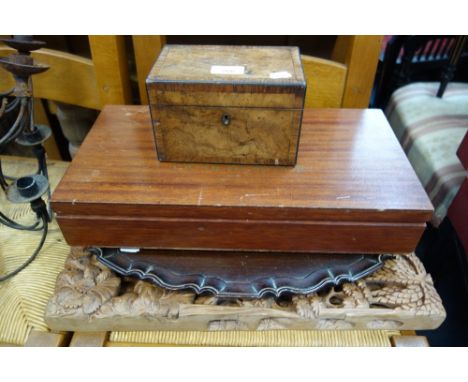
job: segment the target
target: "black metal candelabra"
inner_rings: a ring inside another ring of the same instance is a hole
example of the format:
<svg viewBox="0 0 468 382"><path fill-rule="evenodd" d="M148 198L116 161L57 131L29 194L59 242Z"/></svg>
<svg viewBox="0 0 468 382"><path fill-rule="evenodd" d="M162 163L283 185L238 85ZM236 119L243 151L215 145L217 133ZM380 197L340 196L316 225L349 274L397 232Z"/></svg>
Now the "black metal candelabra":
<svg viewBox="0 0 468 382"><path fill-rule="evenodd" d="M46 159L46 152L42 144L52 133L48 126L34 124L34 102L31 76L46 71L50 67L34 62L30 52L45 46L44 42L35 40L30 36L15 36L11 39L1 40L8 45L17 50L17 53L0 59L0 66L12 74L15 80L14 88L4 93L0 93L0 118L12 119L13 123L8 127L4 133L0 133L0 154L6 146L12 142L31 148L37 160L38 166L36 173L18 178L9 177L3 173L0 157L0 186L9 201L13 203L30 203L37 217L36 222L30 225L23 225L10 218L0 211L0 223L17 230L42 231L42 235L39 244L27 261L18 268L5 275L0 275L0 282L5 280L19 273L34 260L44 244L47 235L48 225L51 219L51 211L42 198L46 193L50 197L50 191Z"/></svg>

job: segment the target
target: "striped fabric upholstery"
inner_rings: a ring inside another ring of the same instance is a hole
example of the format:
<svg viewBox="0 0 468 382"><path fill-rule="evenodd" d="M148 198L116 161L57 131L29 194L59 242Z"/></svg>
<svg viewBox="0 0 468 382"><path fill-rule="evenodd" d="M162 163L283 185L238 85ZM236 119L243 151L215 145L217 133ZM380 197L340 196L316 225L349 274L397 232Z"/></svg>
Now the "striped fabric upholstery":
<svg viewBox="0 0 468 382"><path fill-rule="evenodd" d="M434 206L435 210L432 222L437 227L444 218L451 203L467 173L456 156L456 152L468 128L468 84L460 83L449 83L442 99L435 96L439 87L438 83L413 83L398 89L393 94L386 110L387 117L395 133Z"/></svg>

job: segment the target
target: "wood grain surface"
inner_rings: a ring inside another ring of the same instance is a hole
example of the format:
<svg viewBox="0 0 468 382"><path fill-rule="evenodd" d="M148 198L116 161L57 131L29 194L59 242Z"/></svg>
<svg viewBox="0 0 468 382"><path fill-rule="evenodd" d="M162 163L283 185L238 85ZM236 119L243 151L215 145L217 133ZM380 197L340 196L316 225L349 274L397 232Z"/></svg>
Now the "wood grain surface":
<svg viewBox="0 0 468 382"><path fill-rule="evenodd" d="M94 65L92 60L68 53L43 48L31 53L32 57L38 62L50 66L49 70L36 76L32 76L35 97L62 102L89 108L99 109L103 106L100 98ZM0 69L0 92L5 91L14 86L14 81L12 76L6 70ZM16 50L5 46L0 46L0 57L7 56L16 53Z"/></svg>
<svg viewBox="0 0 468 382"><path fill-rule="evenodd" d="M297 165L293 167L279 167L168 163L157 160L148 106L107 106L90 132L53 196L53 205L60 227L70 245L129 246L165 248L340 252L378 253L383 252L404 252L413 250L432 212L432 206L382 112L377 110L322 109L305 111Z"/></svg>
<svg viewBox="0 0 468 382"><path fill-rule="evenodd" d="M160 82L174 83L187 82L192 83L223 82L230 83L234 81L242 83L253 83L262 82L278 84L292 84L305 82L300 59L298 47L237 46L221 45L176 45L168 44L163 49L156 64L149 73L147 83ZM211 70L213 65L222 66L244 66L244 71L242 75L221 73L213 74ZM272 80L270 75L277 72L287 72L290 76L280 80Z"/></svg>
<svg viewBox="0 0 468 382"><path fill-rule="evenodd" d="M377 69L383 36L361 35L350 36L350 35L337 36L338 38L332 54L332 60L340 62L346 65L347 69L347 73L345 87L341 106L345 108L367 108L369 104L373 84L375 80L375 74Z"/></svg>
<svg viewBox="0 0 468 382"><path fill-rule="evenodd" d="M302 110L289 110L266 108L262 109L254 108L217 108L177 106L173 107L164 107L157 110L153 107L153 117L158 118L154 125L158 157L162 161L224 163L264 164L277 165L294 165L296 161L300 124L302 116ZM230 119L229 125L225 126L222 121L225 116Z"/></svg>
<svg viewBox="0 0 468 382"><path fill-rule="evenodd" d="M347 71L346 65L332 61L316 57L302 55L301 58L305 76L307 81L307 89L304 108L337 108L341 107Z"/></svg>
<svg viewBox="0 0 468 382"><path fill-rule="evenodd" d="M165 45L147 79L148 94L159 159L163 161L284 165L295 165L306 85L298 47L211 46L207 45Z"/></svg>
<svg viewBox="0 0 468 382"><path fill-rule="evenodd" d="M37 330L31 330L31 331L25 344L23 345L26 347L62 347L67 346L70 341L70 333L64 332L60 332L56 333L52 332L45 332Z"/></svg>
<svg viewBox="0 0 468 382"><path fill-rule="evenodd" d="M126 104L131 103L132 99L128 63L128 59L126 55L125 37L121 35L90 35L89 40L90 48L98 85L99 93L102 105L111 104Z"/></svg>
<svg viewBox="0 0 468 382"><path fill-rule="evenodd" d="M221 298L250 298L275 297L295 295L306 295L348 282L355 282L381 268L391 255L333 254L325 254L292 252L272 255L271 252L225 251L220 255L218 251L160 250L141 249L138 253L127 253L115 248L100 249L94 248L89 250L97 257L98 261L122 277L133 277L148 281L165 289L176 291L192 291L199 295L208 294Z"/></svg>
<svg viewBox="0 0 468 382"><path fill-rule="evenodd" d="M147 104L148 100L146 86L146 79L153 65L166 42L165 36L157 35L133 35L132 40L135 58L135 62L138 81L140 100L140 104Z"/></svg>

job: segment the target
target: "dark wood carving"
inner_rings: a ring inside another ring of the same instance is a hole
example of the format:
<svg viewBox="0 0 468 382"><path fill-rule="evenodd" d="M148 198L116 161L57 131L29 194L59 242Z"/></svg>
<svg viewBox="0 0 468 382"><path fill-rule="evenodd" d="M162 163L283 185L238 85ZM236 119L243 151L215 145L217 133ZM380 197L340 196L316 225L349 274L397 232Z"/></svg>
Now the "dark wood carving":
<svg viewBox="0 0 468 382"><path fill-rule="evenodd" d="M265 252L256 253L246 252L225 252L221 254L211 251L142 250L137 253L128 253L109 248L90 248L91 252L96 255L97 259L112 270L123 276L132 276L152 282L161 287L171 290L191 290L199 294L205 293L224 298L260 298L266 296L279 296L287 293L306 294L316 292L325 287L338 285L344 282L354 282L372 273L382 266L385 259L392 256L388 255L373 256L366 255L281 253L274 256Z"/></svg>
<svg viewBox="0 0 468 382"><path fill-rule="evenodd" d="M54 194L52 203L61 229L68 244L80 246L156 248L162 249L259 250L287 252L350 253L398 253L413 251L432 213L432 206L381 110L339 109L305 110L297 165L293 167L197 164L161 162L157 159L148 106L106 106L88 136Z"/></svg>

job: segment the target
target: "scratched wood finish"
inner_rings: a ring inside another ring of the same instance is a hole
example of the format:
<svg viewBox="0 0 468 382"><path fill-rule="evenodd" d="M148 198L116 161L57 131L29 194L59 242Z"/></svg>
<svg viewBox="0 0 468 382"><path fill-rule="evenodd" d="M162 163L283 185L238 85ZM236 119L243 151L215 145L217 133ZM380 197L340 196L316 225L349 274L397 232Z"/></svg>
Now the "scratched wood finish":
<svg viewBox="0 0 468 382"><path fill-rule="evenodd" d="M270 47L179 45L166 45L148 76L147 85L159 161L287 165L295 165L306 86L298 48L291 47ZM224 70L235 68L241 72L226 73L213 71L215 66Z"/></svg>
<svg viewBox="0 0 468 382"><path fill-rule="evenodd" d="M312 109L305 111L297 166L290 167L170 163L157 161L148 108L143 106L107 106L102 112L54 194L52 202L59 224L68 244L80 246L95 245L109 247L129 246L159 248L294 251L357 253L406 252L414 249L432 212L432 206L382 112L378 110Z"/></svg>
<svg viewBox="0 0 468 382"><path fill-rule="evenodd" d="M233 74L227 73L215 74L211 73L211 65L245 66L245 73L235 78L235 83L261 84L279 86L287 84L293 85L304 79L297 47L240 46L218 45L179 45L167 44L163 49L159 58L149 75L148 82L158 80L172 83L177 87L185 85L180 81L185 81L191 84L197 83L205 83L224 82L229 84L233 83ZM282 71L290 73L292 77L279 79L279 81L273 81L269 74Z"/></svg>

